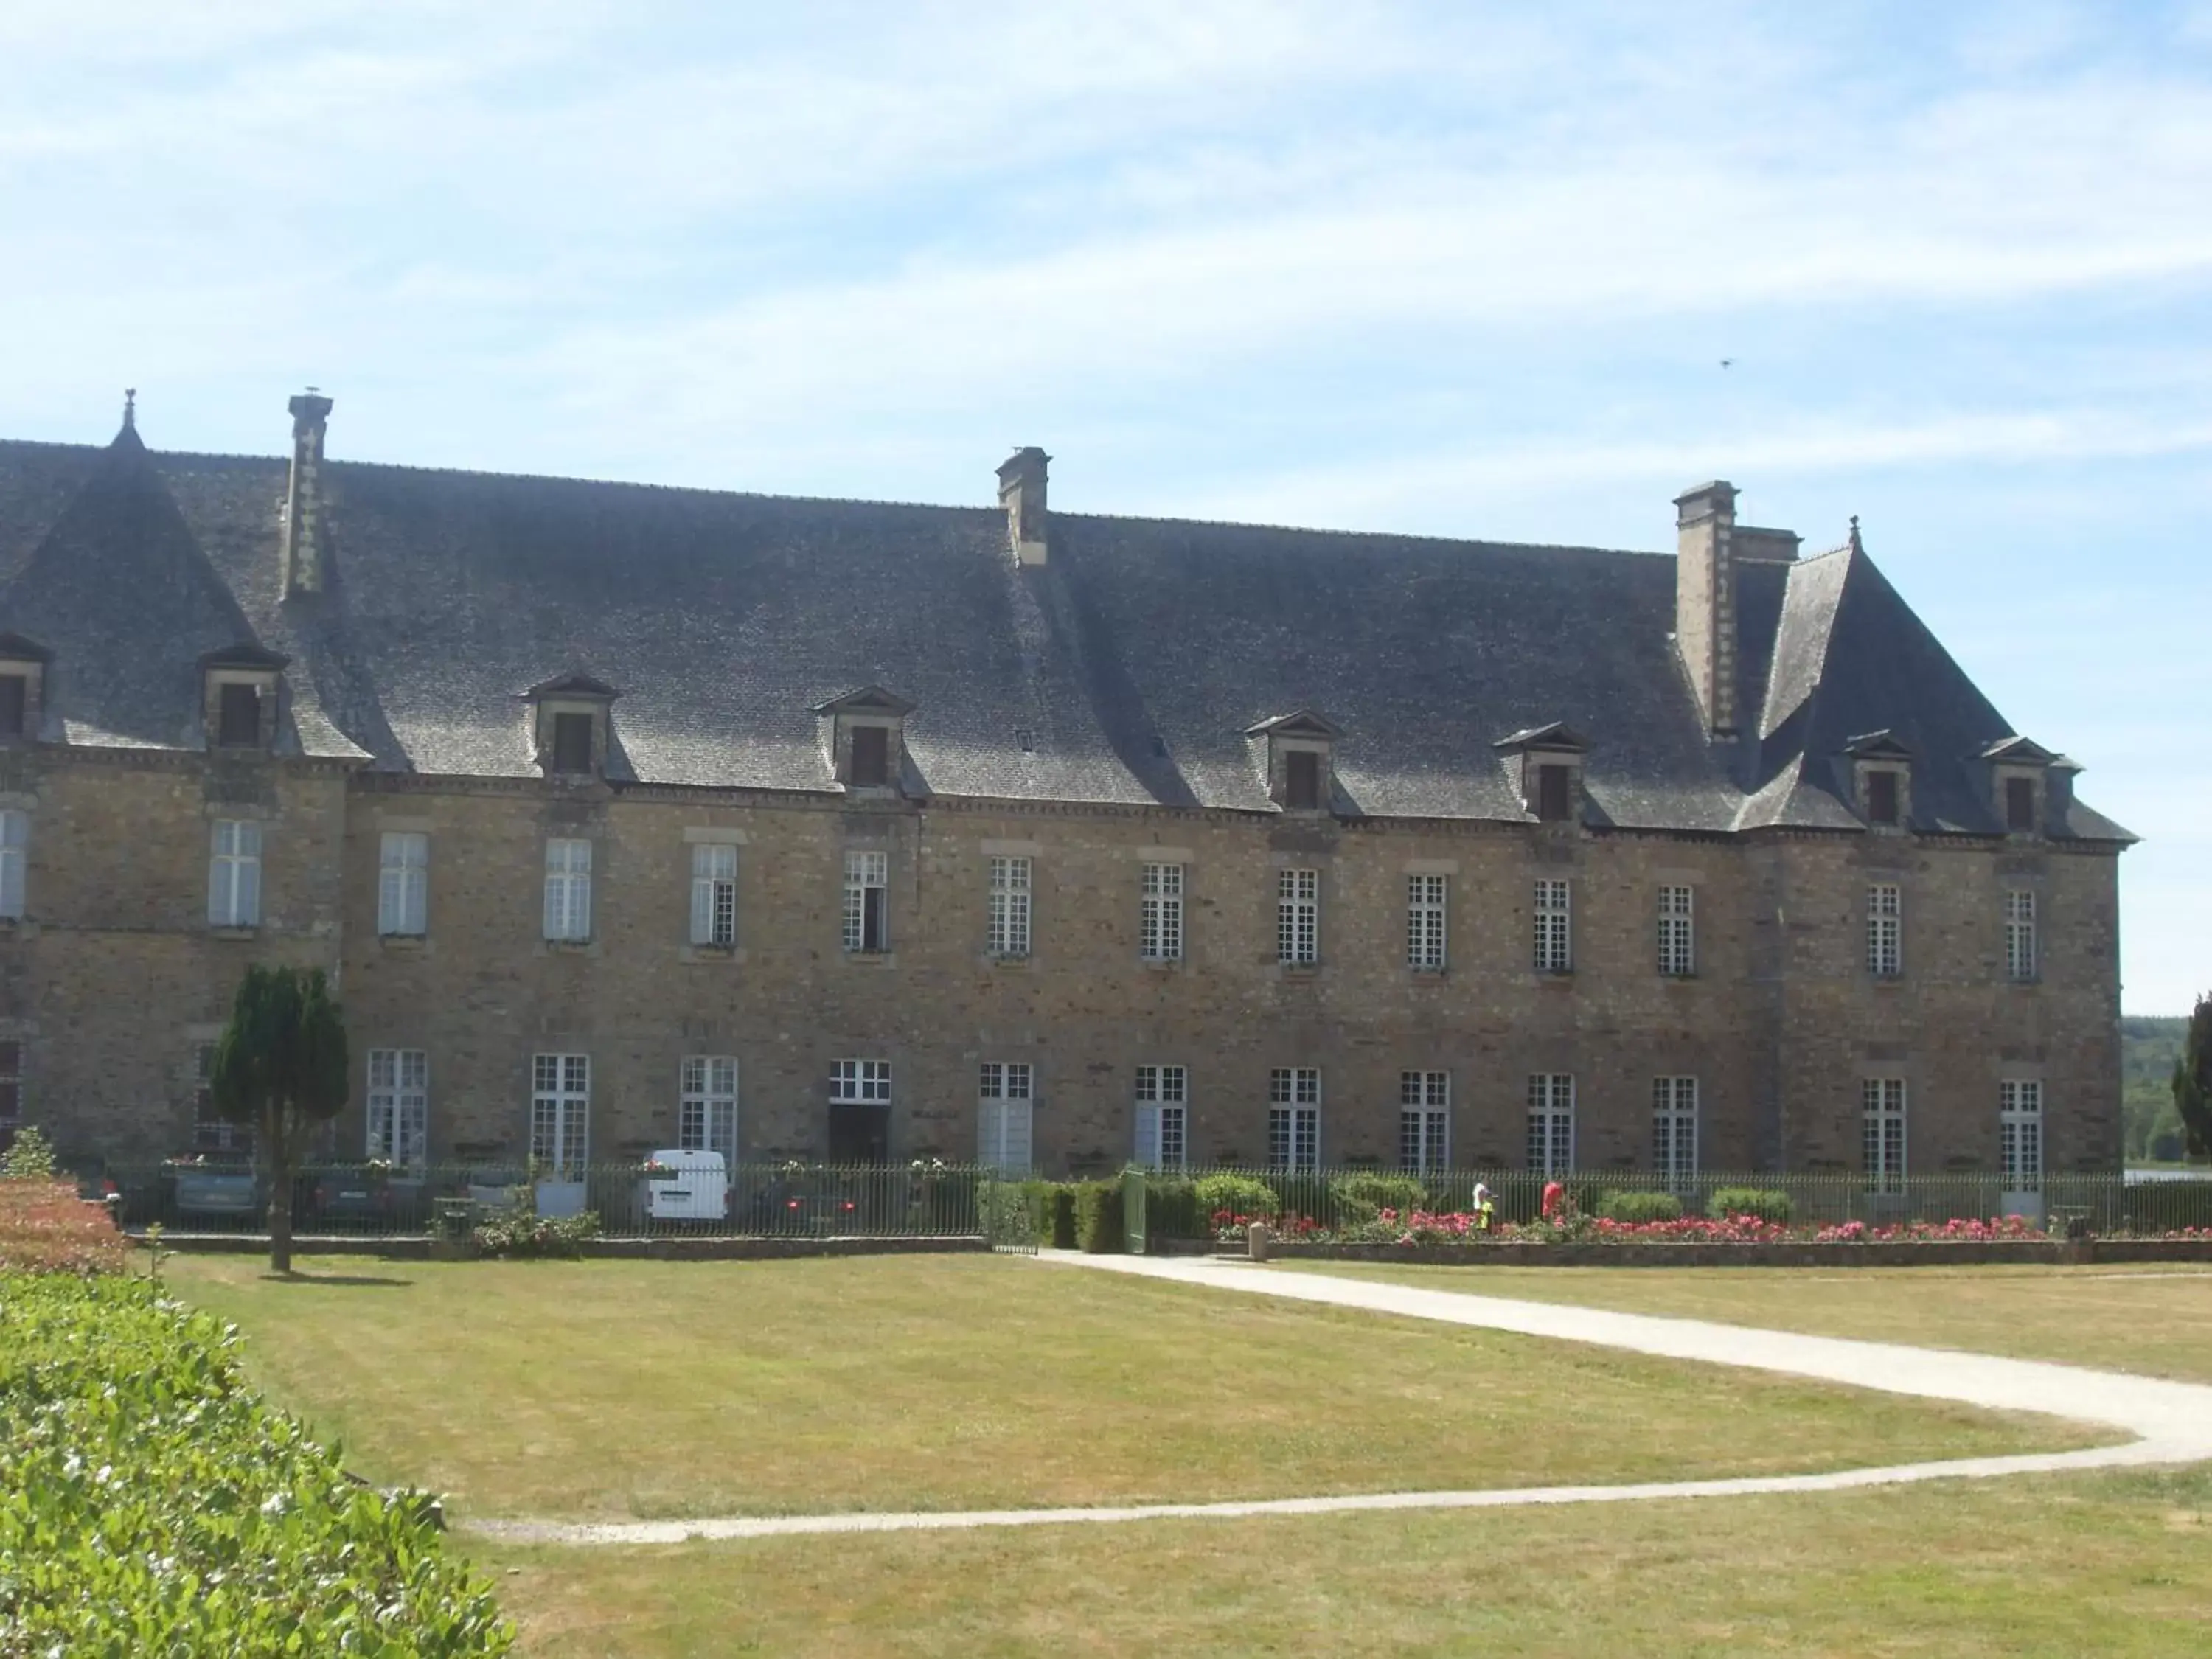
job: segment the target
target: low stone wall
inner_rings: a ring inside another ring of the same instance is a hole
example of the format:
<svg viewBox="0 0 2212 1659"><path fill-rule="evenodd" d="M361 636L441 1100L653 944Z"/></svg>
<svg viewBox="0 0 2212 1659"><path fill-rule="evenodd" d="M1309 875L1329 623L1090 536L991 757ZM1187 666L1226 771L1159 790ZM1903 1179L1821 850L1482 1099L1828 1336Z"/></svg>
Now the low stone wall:
<svg viewBox="0 0 2212 1659"><path fill-rule="evenodd" d="M1998 1265L2086 1265L2185 1261L2212 1263L2212 1240L2103 1240L2030 1242L1700 1244L1686 1243L1448 1245L1272 1243L1268 1259L1278 1261L1330 1261L1476 1267L1826 1267ZM1243 1258L1243 1246L1203 1245L1188 1251L1177 1243L1164 1254L1200 1253Z"/></svg>
<svg viewBox="0 0 2212 1659"><path fill-rule="evenodd" d="M778 1260L809 1257L987 1252L990 1246L981 1237L669 1237L636 1239L604 1238L586 1241L577 1248L580 1258L688 1261ZM469 1260L477 1255L471 1244L416 1236L368 1238L319 1236L294 1239L295 1256L362 1255L389 1260ZM163 1249L180 1252L266 1255L270 1244L265 1236L164 1234Z"/></svg>

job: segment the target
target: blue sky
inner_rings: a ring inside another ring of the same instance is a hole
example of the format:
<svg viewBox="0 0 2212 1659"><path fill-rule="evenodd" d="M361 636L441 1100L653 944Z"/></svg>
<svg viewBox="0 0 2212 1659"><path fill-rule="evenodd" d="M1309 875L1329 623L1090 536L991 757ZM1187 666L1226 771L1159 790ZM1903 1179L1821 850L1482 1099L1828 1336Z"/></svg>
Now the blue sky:
<svg viewBox="0 0 2212 1659"><path fill-rule="evenodd" d="M1011 446L1048 447L1059 507L1651 548L1671 544L1671 495L1713 475L1740 485L1746 516L1831 544L1856 512L1875 557L2022 732L2085 763L2084 795L2148 838L2123 861L2126 1007L2178 1012L2212 981L2212 744L2207 744L2212 431L2212 3L1516 6L1241 0L757 5L144 4L14 0L0 9L0 433L63 441L106 438L130 384L156 447L276 453L288 443L285 396L311 381L335 395L334 455L814 494L980 502Z"/></svg>

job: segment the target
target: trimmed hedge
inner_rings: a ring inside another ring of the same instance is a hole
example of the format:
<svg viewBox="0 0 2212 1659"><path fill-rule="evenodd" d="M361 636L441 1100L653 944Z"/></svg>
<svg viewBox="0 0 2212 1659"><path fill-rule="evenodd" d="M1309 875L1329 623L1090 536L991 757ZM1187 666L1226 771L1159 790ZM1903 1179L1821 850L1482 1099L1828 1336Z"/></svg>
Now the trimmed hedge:
<svg viewBox="0 0 2212 1659"><path fill-rule="evenodd" d="M1194 1183L1194 1192L1204 1223L1210 1232L1212 1216L1223 1211L1237 1215L1272 1218L1279 1213L1282 1204L1274 1186L1256 1177L1233 1174L1218 1174L1200 1178Z"/></svg>
<svg viewBox="0 0 2212 1659"><path fill-rule="evenodd" d="M1121 1186L1118 1181L1089 1181L1074 1184L1075 1224L1078 1247L1088 1254L1122 1253L1126 1241Z"/></svg>
<svg viewBox="0 0 2212 1659"><path fill-rule="evenodd" d="M1670 1193L1644 1190L1615 1190L1601 1194L1596 1213L1607 1219L1632 1224L1680 1220L1685 1209L1680 1198Z"/></svg>
<svg viewBox="0 0 2212 1659"><path fill-rule="evenodd" d="M1775 1224L1788 1224L1793 1218L1794 1201L1787 1191L1741 1188L1717 1188L1710 1194L1705 1212L1713 1219L1725 1219L1732 1216L1748 1216Z"/></svg>
<svg viewBox="0 0 2212 1659"><path fill-rule="evenodd" d="M1428 1188L1423 1181L1409 1176L1363 1172L1338 1178L1331 1184L1330 1194L1336 1212L1335 1221L1340 1225L1375 1221L1382 1209L1388 1208L1402 1214L1410 1210L1430 1208Z"/></svg>
<svg viewBox="0 0 2212 1659"><path fill-rule="evenodd" d="M386 1497L347 1479L335 1455L310 1441L299 1424L267 1407L243 1379L234 1332L161 1296L149 1280L137 1278L0 1275L0 1656L222 1654L228 1659L343 1652L408 1659L506 1654L515 1639L482 1578L444 1552L419 1496Z"/></svg>

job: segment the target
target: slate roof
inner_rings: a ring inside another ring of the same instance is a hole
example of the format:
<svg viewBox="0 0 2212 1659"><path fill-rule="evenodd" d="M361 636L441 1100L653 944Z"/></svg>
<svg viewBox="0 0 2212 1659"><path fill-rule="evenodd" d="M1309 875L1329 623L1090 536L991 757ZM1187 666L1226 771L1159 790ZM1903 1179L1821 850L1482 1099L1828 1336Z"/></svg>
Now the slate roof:
<svg viewBox="0 0 2212 1659"><path fill-rule="evenodd" d="M614 689L615 775L651 783L834 792L816 708L864 686L908 700L908 763L934 794L1274 811L1248 732L1290 710L1322 712L1334 726L1338 809L1367 815L1523 820L1508 736L1562 725L1589 744L1583 772L1595 822L1719 832L1772 824L1856 829L1844 747L1850 737L1888 727L1917 753L1913 806L1920 828L1999 834L1984 753L2014 734L1857 546L1794 563L1744 563L1739 572L1741 741L1710 743L1674 646L1674 560L1649 554L1054 513L1048 563L1017 566L1000 510L767 496L324 461L325 591L283 601L278 553L287 460L149 453L129 427L107 447L0 441L0 624L51 649L48 740L190 750L202 746L197 665L208 653L252 645L290 659L279 750L406 773L537 776L525 695L576 675ZM2094 840L2129 838L2060 788L2063 832Z"/></svg>

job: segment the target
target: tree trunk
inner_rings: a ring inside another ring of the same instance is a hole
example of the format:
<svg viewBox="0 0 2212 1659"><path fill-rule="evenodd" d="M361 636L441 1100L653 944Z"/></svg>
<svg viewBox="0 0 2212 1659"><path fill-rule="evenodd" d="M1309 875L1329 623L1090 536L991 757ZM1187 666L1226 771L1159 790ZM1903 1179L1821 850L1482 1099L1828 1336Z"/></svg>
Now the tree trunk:
<svg viewBox="0 0 2212 1659"><path fill-rule="evenodd" d="M289 1275L292 1271L292 1206L294 1182L290 1149L283 1133L283 1116L281 1106L271 1109L267 1120L271 1185L268 1216L270 1247L270 1270L276 1274Z"/></svg>

